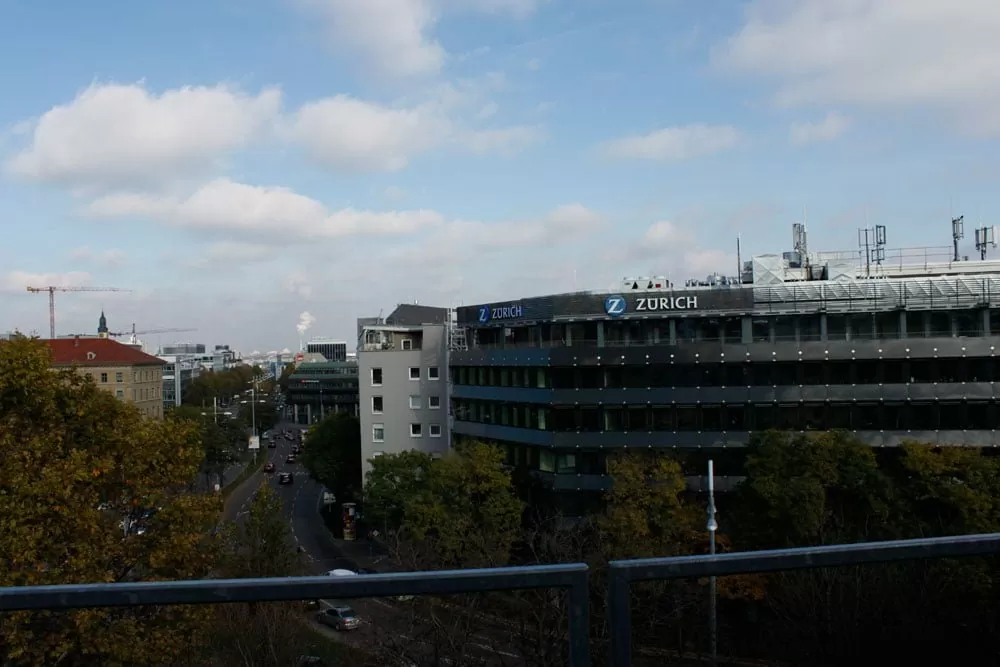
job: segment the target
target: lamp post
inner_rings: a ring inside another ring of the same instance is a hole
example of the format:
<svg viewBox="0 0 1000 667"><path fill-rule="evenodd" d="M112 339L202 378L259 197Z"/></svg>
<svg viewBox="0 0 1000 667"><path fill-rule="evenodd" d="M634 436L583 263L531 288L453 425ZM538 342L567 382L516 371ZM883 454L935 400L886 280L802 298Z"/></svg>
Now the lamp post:
<svg viewBox="0 0 1000 667"><path fill-rule="evenodd" d="M710 663L712 667L717 667L717 648L716 577L712 575L709 580L709 628L710 650ZM709 548L711 556L716 554L716 534L718 527L714 497L714 469L713 460L708 460L708 488L709 494L707 528L710 537Z"/></svg>

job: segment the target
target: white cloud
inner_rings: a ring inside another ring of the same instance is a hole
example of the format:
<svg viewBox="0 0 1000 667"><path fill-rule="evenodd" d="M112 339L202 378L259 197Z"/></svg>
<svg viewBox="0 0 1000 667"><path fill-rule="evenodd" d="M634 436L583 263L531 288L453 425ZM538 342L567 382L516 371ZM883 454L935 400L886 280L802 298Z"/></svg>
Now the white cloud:
<svg viewBox="0 0 1000 667"><path fill-rule="evenodd" d="M300 271L295 271L285 276L282 280L282 288L287 292L295 296L303 298L308 298L312 296L313 292L312 284L308 275ZM311 325L314 319L307 311L301 314L300 327L306 322L306 330Z"/></svg>
<svg viewBox="0 0 1000 667"><path fill-rule="evenodd" d="M836 112L829 112L822 120L815 122L807 122L793 123L789 130L789 140L793 145L802 146L814 143L832 141L848 130L851 124L851 119Z"/></svg>
<svg viewBox="0 0 1000 667"><path fill-rule="evenodd" d="M95 263L108 268L118 268L124 265L128 258L125 252L117 249L111 249L100 251L95 251L86 246L83 246L72 250L69 255L70 259L83 262Z"/></svg>
<svg viewBox="0 0 1000 667"><path fill-rule="evenodd" d="M529 60L526 64L527 69L532 70L530 71L535 71L539 70L541 65L539 59L535 58Z"/></svg>
<svg viewBox="0 0 1000 667"><path fill-rule="evenodd" d="M650 225L639 240L625 246L621 252L612 254L613 259L628 264L647 263L648 268L638 270L643 275L665 275L673 282L682 284L686 278L703 278L712 273L731 273L736 265L735 253L728 253L716 248L708 249L700 247L697 237L688 227L669 220L661 220Z"/></svg>
<svg viewBox="0 0 1000 667"><path fill-rule="evenodd" d="M326 14L331 32L331 36L340 51L346 53L357 52L360 60L371 65L377 73L394 77L422 76L437 73L444 64L446 54L443 47L429 34L437 20L437 12L431 0L312 0L311 4Z"/></svg>
<svg viewBox="0 0 1000 667"><path fill-rule="evenodd" d="M85 212L92 217L117 218L152 218L175 226L199 229L266 235L291 241L364 235L371 236L389 236L413 233L424 228L441 224L444 220L437 212L426 210L376 212L351 209L329 211L322 203L283 187L252 186L225 179L218 179L205 185L186 198L165 197L138 193L111 194L91 202Z"/></svg>
<svg viewBox="0 0 1000 667"><path fill-rule="evenodd" d="M7 292L26 292L26 287L46 287L50 286L63 287L73 287L88 286L92 280L92 276L86 272L46 273L36 273L14 270L0 277L0 290Z"/></svg>
<svg viewBox="0 0 1000 667"><path fill-rule="evenodd" d="M254 97L227 86L178 88L156 95L139 83L130 85L116 84L94 84L79 94L72 102L52 108L37 120L29 146L6 163L8 172L27 178L76 186L111 185L164 178L211 166L220 156L249 144L280 113L281 95L277 90L266 90Z"/></svg>
<svg viewBox="0 0 1000 667"><path fill-rule="evenodd" d="M462 122L461 115L479 103L490 89L503 85L501 81L489 77L485 82L439 86L426 98L410 105L386 106L342 95L306 104L293 117L287 128L288 136L304 148L315 161L335 169L393 172L407 167L413 158L434 148L450 145L478 154L494 152L509 154L521 151L546 137L544 130L536 126L511 126L491 128L469 128ZM496 112L496 105L488 102L480 107L476 115L481 119Z"/></svg>
<svg viewBox="0 0 1000 667"><path fill-rule="evenodd" d="M270 245L233 241L227 241L210 244L197 264L208 268L220 264L224 264L254 262L273 258L275 251Z"/></svg>
<svg viewBox="0 0 1000 667"><path fill-rule="evenodd" d="M335 168L392 171L404 169L412 156L423 152L442 142L451 130L449 122L426 108L395 109L341 95L304 105L295 115L291 128L292 138L303 145L313 158L322 163Z"/></svg>
<svg viewBox="0 0 1000 667"><path fill-rule="evenodd" d="M641 159L659 161L681 161L724 151L734 147L740 141L741 135L736 128L726 125L693 124L660 129L644 135L634 135L608 141L599 147L599 151L607 157L621 159Z"/></svg>
<svg viewBox="0 0 1000 667"><path fill-rule="evenodd" d="M484 119L489 118L493 116L497 113L499 106L494 102L489 102L480 109L476 116L479 119Z"/></svg>
<svg viewBox="0 0 1000 667"><path fill-rule="evenodd" d="M411 245L399 246L388 251L387 258L421 266L453 265L463 262L478 263L489 257L514 249L529 248L549 248L552 243L564 243L568 240L578 243L586 240L606 222L602 215L580 204L568 204L557 208L541 218L523 221L488 222L456 220L436 228L428 235L420 237Z"/></svg>
<svg viewBox="0 0 1000 667"><path fill-rule="evenodd" d="M991 0L965 0L958 6L937 0L756 0L747 7L743 26L713 53L717 67L739 74L760 75L776 82L775 102L783 106L852 104L875 107L915 105L944 110L954 115L964 129L987 133L1000 133L1000 43L994 37L1000 30L1000 4Z"/></svg>
<svg viewBox="0 0 1000 667"><path fill-rule="evenodd" d="M510 155L521 152L530 146L540 142L545 139L546 133L541 127L524 125L496 129L467 131L459 135L458 140L460 144L469 150L478 154L493 153L497 152L506 155Z"/></svg>

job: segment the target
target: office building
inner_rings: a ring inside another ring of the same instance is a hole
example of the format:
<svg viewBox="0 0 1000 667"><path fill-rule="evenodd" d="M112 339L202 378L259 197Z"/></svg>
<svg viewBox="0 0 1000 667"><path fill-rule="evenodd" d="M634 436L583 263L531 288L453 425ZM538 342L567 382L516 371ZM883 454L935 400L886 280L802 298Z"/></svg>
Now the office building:
<svg viewBox="0 0 1000 667"><path fill-rule="evenodd" d="M164 361L162 393L163 408L165 411L181 405L187 389L191 384L202 373L202 366L197 357L193 355L175 354L162 354L157 357Z"/></svg>
<svg viewBox="0 0 1000 667"><path fill-rule="evenodd" d="M333 362L343 362L347 360L347 343L343 341L338 341L326 339L314 339L306 343L306 353L315 353L323 355L326 361Z"/></svg>
<svg viewBox="0 0 1000 667"><path fill-rule="evenodd" d="M176 344L166 345L161 348L162 355L202 355L206 354L206 346L203 344L189 343L174 343Z"/></svg>
<svg viewBox="0 0 1000 667"><path fill-rule="evenodd" d="M558 505L568 512L583 512L610 485L606 465L609 454L632 449L684 450L690 476L703 475L705 460L713 457L721 483L738 481L745 469L742 449L755 432L776 428L800 431L846 429L874 447L894 447L908 440L981 447L1000 446L997 424L1000 386L1000 261L956 259L948 254L884 249L885 227L870 230L872 242L860 252L808 253L803 226L794 226L795 251L752 258L738 277L713 276L676 287L664 278L626 279L619 291L565 294L458 308L457 319L464 336L461 348L450 352L455 439L474 438L502 444L511 465L526 469L551 489Z"/></svg>
<svg viewBox="0 0 1000 667"><path fill-rule="evenodd" d="M448 399L447 366L449 309L405 304L399 306L384 320L365 319L360 325L361 335L358 344L359 390L363 475L370 469L369 459L383 454L414 450L440 455L450 448L450 432L448 414Z"/></svg>
<svg viewBox="0 0 1000 667"><path fill-rule="evenodd" d="M286 398L286 408L290 413L290 418L296 423L305 425L315 423L332 413L344 413L357 416L359 408L359 374L357 362L326 362L320 354L316 353L317 360L304 360L298 363L287 379Z"/></svg>
<svg viewBox="0 0 1000 667"><path fill-rule="evenodd" d="M46 341L52 352L54 368L72 368L92 379L99 389L112 393L120 400L134 404L144 416L158 419L163 417L162 382L164 361L141 351L108 338L62 338Z"/></svg>

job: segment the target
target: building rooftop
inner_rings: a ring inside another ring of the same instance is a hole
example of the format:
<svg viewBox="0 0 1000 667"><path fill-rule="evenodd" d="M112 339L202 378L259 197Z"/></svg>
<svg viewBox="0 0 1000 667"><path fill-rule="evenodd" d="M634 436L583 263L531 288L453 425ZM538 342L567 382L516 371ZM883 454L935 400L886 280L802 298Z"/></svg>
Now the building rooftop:
<svg viewBox="0 0 1000 667"><path fill-rule="evenodd" d="M54 366L107 366L124 365L128 366L145 365L163 366L166 362L135 348L110 339L94 338L75 338L71 339L50 339L45 341L52 352Z"/></svg>
<svg viewBox="0 0 1000 667"><path fill-rule="evenodd" d="M384 321L384 325L408 327L432 324L446 324L448 320L448 309L414 304L400 304Z"/></svg>

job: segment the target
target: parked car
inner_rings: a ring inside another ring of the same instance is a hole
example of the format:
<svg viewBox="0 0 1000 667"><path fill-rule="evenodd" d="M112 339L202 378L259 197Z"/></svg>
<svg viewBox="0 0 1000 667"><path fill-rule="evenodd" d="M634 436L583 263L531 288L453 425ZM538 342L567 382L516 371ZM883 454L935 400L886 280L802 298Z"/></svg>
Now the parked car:
<svg viewBox="0 0 1000 667"><path fill-rule="evenodd" d="M296 463L296 458L294 454L289 454L286 458L286 463L292 464Z"/></svg>
<svg viewBox="0 0 1000 667"><path fill-rule="evenodd" d="M351 606L337 604L317 612L316 619L319 623L329 626L339 631L345 631L357 629L360 624L360 620Z"/></svg>
<svg viewBox="0 0 1000 667"><path fill-rule="evenodd" d="M271 462L267 462L263 467L263 472L268 473L274 473L275 471L275 465Z"/></svg>

